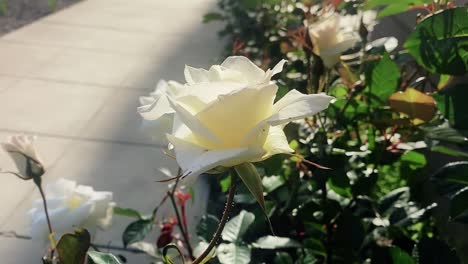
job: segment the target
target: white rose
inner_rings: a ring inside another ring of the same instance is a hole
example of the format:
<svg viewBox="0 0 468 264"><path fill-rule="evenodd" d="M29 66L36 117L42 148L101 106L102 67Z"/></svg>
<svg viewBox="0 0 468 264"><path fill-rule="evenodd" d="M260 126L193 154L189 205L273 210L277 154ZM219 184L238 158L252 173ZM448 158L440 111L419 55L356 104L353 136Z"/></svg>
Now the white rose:
<svg viewBox="0 0 468 264"><path fill-rule="evenodd" d="M339 21L343 19L342 15L333 12L319 17L318 21L311 23L306 22L313 45L314 52L322 58L325 67L330 68L339 62L341 54L345 51L353 47L360 39L358 32L349 28L342 28L343 24Z"/></svg>
<svg viewBox="0 0 468 264"><path fill-rule="evenodd" d="M155 143L161 146L167 146L168 142L166 136L160 136L171 132L172 130L174 111L171 107L167 98L169 96L176 97L185 87L180 83L173 81L166 82L165 80L160 80L155 89L149 96L144 96L140 97L140 107L138 107L138 111L143 118L142 127L145 132L150 135Z"/></svg>
<svg viewBox="0 0 468 264"><path fill-rule="evenodd" d="M45 194L47 202L49 215L54 233L56 234L56 238L60 238L64 233L71 232L77 227L85 227L92 235L97 227L106 228L112 223L113 208L116 204L112 202L113 196L112 192L100 192L94 191L92 187L88 186L78 185L76 182L60 178L57 182L47 185L45 189ZM39 199L34 202L33 207L30 212L32 222L31 231L31 235L33 239L41 241L47 241L49 233L42 200Z"/></svg>
<svg viewBox="0 0 468 264"><path fill-rule="evenodd" d="M1 143L2 148L7 152L14 161L18 171L19 176L24 179L30 179L34 176L41 176L44 172L44 168L41 159L38 154L34 145L35 136L15 135L8 138L7 142Z"/></svg>
<svg viewBox="0 0 468 264"><path fill-rule="evenodd" d="M176 96L167 95L168 102L173 112L173 130L167 137L175 153L176 159L185 176L191 175L195 176L218 167L229 167L248 162L262 161L275 154L294 152L289 146L283 130L284 126L291 121L304 118L325 109L333 98L324 94L310 95L305 95L295 90L290 91L278 102L274 103L278 86L270 80L272 76L281 71L285 61L281 61L271 70L263 71L245 57L234 56L228 58L220 65L214 65L208 70L193 68L186 65L185 72L186 83ZM166 112L168 109L162 108L160 112Z"/></svg>

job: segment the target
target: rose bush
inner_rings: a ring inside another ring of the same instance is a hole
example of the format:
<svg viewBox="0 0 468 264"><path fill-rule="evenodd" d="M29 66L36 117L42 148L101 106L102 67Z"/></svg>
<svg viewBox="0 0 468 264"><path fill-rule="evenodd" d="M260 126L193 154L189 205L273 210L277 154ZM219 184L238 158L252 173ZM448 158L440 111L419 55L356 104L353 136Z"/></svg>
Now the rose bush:
<svg viewBox="0 0 468 264"><path fill-rule="evenodd" d="M230 167L247 162L257 162L279 153L289 153L293 152L283 131L283 127L289 122L309 116L327 108L333 97L322 94L305 95L293 89L275 103L275 99L278 87L270 78L282 70L285 60L280 61L274 68L265 72L245 57L239 56L228 57L221 65L214 65L209 70L194 68L187 66L184 71L186 84L180 85L174 83L169 86L161 86L161 90L155 90L159 94L157 99L139 108L140 113L146 121L152 121L159 125L172 123L172 132L167 134L167 138L173 148L177 162L181 168L184 176L195 176L219 167Z"/></svg>

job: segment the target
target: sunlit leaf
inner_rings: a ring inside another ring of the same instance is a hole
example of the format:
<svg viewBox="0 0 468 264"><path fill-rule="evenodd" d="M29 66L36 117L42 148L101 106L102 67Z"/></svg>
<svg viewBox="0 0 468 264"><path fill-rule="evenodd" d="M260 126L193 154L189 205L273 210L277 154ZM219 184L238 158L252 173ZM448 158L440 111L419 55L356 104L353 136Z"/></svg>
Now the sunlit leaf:
<svg viewBox="0 0 468 264"><path fill-rule="evenodd" d="M267 249L271 249L290 248L296 248L301 247L300 243L296 241L286 237L270 236L266 236L260 238L255 242L251 245L256 248Z"/></svg>
<svg viewBox="0 0 468 264"><path fill-rule="evenodd" d="M409 116L409 118L413 119L415 124L419 124L423 122L427 122L433 118L436 110L436 106L435 101L432 96L427 95L415 89L411 88L407 88L404 92L399 92L392 94L389 98L389 103L391 107L394 111L399 112L405 114Z"/></svg>
<svg viewBox="0 0 468 264"><path fill-rule="evenodd" d="M125 216L133 218L141 219L143 218L141 214L136 210L129 208L114 207L114 214Z"/></svg>
<svg viewBox="0 0 468 264"><path fill-rule="evenodd" d="M153 221L154 220L151 219L147 220L138 220L129 224L124 231L122 237L123 243L125 247L130 244L143 240L146 236L152 229L153 225Z"/></svg>
<svg viewBox="0 0 468 264"><path fill-rule="evenodd" d="M280 176L272 175L274 176L266 176L262 178L262 183L264 188L264 192L269 193L273 191L284 184L284 178Z"/></svg>
<svg viewBox="0 0 468 264"><path fill-rule="evenodd" d="M223 243L218 246L217 251L217 256L220 263L225 264L234 264L232 263L241 264L246 264L250 263L251 257L251 251L249 247L234 244L234 243L227 244Z"/></svg>
<svg viewBox="0 0 468 264"><path fill-rule="evenodd" d="M292 264L294 263L292 258L289 253L283 252L276 252L276 255L273 262L275 264Z"/></svg>
<svg viewBox="0 0 468 264"><path fill-rule="evenodd" d="M83 264L86 257L86 253L90 247L91 237L89 233L86 229L76 229L73 234L69 233L62 236L59 241L57 245L58 258L60 263L75 264Z"/></svg>
<svg viewBox="0 0 468 264"><path fill-rule="evenodd" d="M223 240L233 242L240 241L240 240L254 220L256 216L252 213L242 210L237 216L233 217L230 221L226 223L225 227L222 232L222 236Z"/></svg>
<svg viewBox="0 0 468 264"><path fill-rule="evenodd" d="M261 178L256 169L254 165L250 163L244 163L233 167L246 186L255 198L265 212L265 205L263 193L263 187Z"/></svg>
<svg viewBox="0 0 468 264"><path fill-rule="evenodd" d="M387 0L368 0L367 3L366 7L370 9L376 8L377 7L381 7L381 8L378 14L378 17L382 17L397 14L408 10L411 6L416 5L421 5L423 4L433 2L430 0L401 0L397 1Z"/></svg>
<svg viewBox="0 0 468 264"><path fill-rule="evenodd" d="M391 59L386 52L381 59L372 67L370 71L367 75L368 79L368 84L370 93L375 95L381 99L385 103L387 99L397 88L400 76L400 71L396 63Z"/></svg>
<svg viewBox="0 0 468 264"><path fill-rule="evenodd" d="M468 186L460 190L451 197L450 206L450 216L453 221L459 221L464 223L468 223Z"/></svg>
<svg viewBox="0 0 468 264"><path fill-rule="evenodd" d="M94 251L90 251L89 253L88 251L88 256L89 256L92 262L89 264L121 264L122 262L114 255L110 253L106 253Z"/></svg>
<svg viewBox="0 0 468 264"><path fill-rule="evenodd" d="M419 63L432 72L443 74L459 75L466 74L468 67L468 49L466 48L468 44L468 21L467 17L468 11L468 7L458 7L460 8L447 9L443 11L427 17L416 26L416 28L405 43L404 46Z"/></svg>
<svg viewBox="0 0 468 264"><path fill-rule="evenodd" d="M458 131L456 129L449 127L429 127L431 128L423 129L426 133L426 135L425 135L428 139L441 141L460 144L463 143L468 143L468 138L467 138Z"/></svg>
<svg viewBox="0 0 468 264"><path fill-rule="evenodd" d="M414 170L414 169L418 169L423 168L426 164L427 163L426 159L424 155L418 152L414 151L411 151L407 152L401 156L401 161L409 165L410 168Z"/></svg>

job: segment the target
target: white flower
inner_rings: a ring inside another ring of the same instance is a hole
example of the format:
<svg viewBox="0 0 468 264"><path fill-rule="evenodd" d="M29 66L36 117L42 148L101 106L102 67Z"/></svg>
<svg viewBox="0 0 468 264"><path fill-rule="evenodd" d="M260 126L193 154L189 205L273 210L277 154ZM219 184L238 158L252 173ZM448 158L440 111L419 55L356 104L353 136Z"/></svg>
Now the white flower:
<svg viewBox="0 0 468 264"><path fill-rule="evenodd" d="M15 163L18 170L18 174L24 179L30 179L36 176L40 176L44 173L44 169L43 164L34 146L35 136L15 135L8 138L7 142L1 143L2 148L9 154Z"/></svg>
<svg viewBox="0 0 468 264"><path fill-rule="evenodd" d="M356 15L348 15L344 16L333 12L329 12L319 17L319 20L312 23L306 20L305 23L308 28L311 39L313 43L314 52L321 57L326 67L330 68L339 62L341 54L352 47L361 40L359 33L359 27L362 20L370 32L372 31L375 21L376 16L375 11L368 11L364 12L361 12Z"/></svg>
<svg viewBox="0 0 468 264"><path fill-rule="evenodd" d="M47 202L49 215L51 220L51 224L56 238L61 237L64 233L71 232L77 227L85 227L92 235L97 227L106 228L111 224L112 220L113 208L116 204L112 202L113 196L112 192L100 192L94 191L92 187L88 186L78 185L76 182L60 178L57 182L47 185L45 189L45 194ZM49 233L42 200L39 199L34 202L33 207L30 212L32 222L31 231L31 235L33 239L41 241L47 241Z"/></svg>
<svg viewBox="0 0 468 264"><path fill-rule="evenodd" d="M173 130L167 137L175 153L176 159L183 171L184 175L198 175L218 167L229 167L248 162L254 162L263 160L275 154L292 152L282 128L289 122L309 116L327 108L332 97L323 94L311 95L305 95L295 90L290 91L280 100L274 104L278 86L270 80L272 76L281 71L285 61L281 61L271 70L263 71L245 57L234 56L228 58L220 65L214 65L209 70L193 68L186 65L185 72L185 78L187 82L176 96L167 94L166 97L173 112ZM154 108L155 116L145 116L147 120L151 118L158 122L159 113L169 111L162 106L160 110Z"/></svg>
<svg viewBox="0 0 468 264"><path fill-rule="evenodd" d="M144 96L140 97L140 107L138 107L138 111L143 118L142 127L145 132L150 135L155 143L161 146L167 145L168 141L164 134L170 133L172 130L174 111L171 107L167 98L168 96L175 97L185 88L183 84L173 81L166 82L165 80L160 80L155 89L149 96Z"/></svg>

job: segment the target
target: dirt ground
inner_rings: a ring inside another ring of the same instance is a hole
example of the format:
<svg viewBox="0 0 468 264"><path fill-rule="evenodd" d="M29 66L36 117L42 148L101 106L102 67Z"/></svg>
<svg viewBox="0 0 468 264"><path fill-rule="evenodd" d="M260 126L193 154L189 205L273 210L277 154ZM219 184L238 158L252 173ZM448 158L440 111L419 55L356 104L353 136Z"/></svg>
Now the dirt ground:
<svg viewBox="0 0 468 264"><path fill-rule="evenodd" d="M81 0L0 0L0 35L5 34L24 25L28 24L42 17L80 1Z"/></svg>

